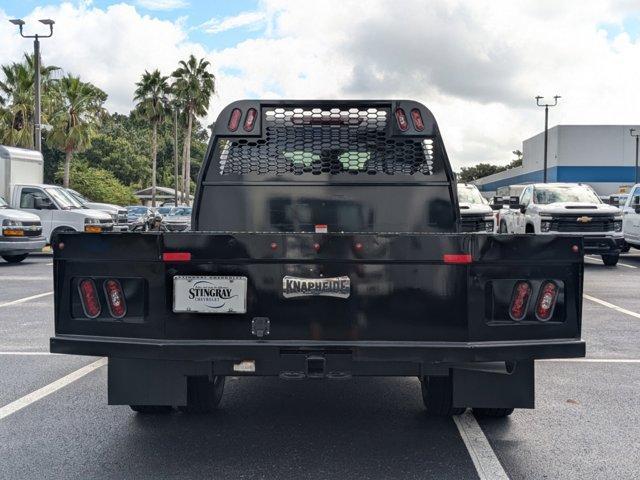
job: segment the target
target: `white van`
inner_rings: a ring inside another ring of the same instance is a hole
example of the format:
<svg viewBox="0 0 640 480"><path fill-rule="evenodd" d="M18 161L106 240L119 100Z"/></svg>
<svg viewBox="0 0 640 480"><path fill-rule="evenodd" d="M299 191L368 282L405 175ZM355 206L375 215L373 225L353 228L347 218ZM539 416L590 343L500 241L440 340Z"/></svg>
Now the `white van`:
<svg viewBox="0 0 640 480"><path fill-rule="evenodd" d="M10 203L12 207L37 215L40 219L44 236L49 244L54 234L66 231L73 231L95 233L99 233L113 230L114 223L111 215L101 211L84 208L82 204L63 188L55 185L39 184L19 184L13 186Z"/></svg>
<svg viewBox="0 0 640 480"><path fill-rule="evenodd" d="M7 202L0 195L0 256L6 261L10 263L18 263L22 261L32 252L41 251L45 245L46 241L42 234L42 228L39 216L30 213L10 208Z"/></svg>

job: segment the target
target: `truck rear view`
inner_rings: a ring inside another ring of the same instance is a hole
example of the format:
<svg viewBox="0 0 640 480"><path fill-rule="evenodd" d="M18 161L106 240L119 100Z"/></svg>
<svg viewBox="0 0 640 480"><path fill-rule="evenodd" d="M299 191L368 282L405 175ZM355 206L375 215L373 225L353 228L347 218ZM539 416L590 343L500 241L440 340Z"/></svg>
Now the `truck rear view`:
<svg viewBox="0 0 640 480"><path fill-rule="evenodd" d="M460 215L453 175L435 118L425 106L412 101L243 101L232 104L220 113L200 175L189 233L62 234L55 246L56 335L51 340L52 352L109 356L109 403L131 405L137 412L212 411L220 401L226 376L277 376L283 379L342 379L363 375L419 377L427 412L434 415L452 415L473 407L478 414L505 416L515 408L534 407L534 359L585 356L581 338L582 246L580 239L557 236L497 236L460 233Z"/></svg>

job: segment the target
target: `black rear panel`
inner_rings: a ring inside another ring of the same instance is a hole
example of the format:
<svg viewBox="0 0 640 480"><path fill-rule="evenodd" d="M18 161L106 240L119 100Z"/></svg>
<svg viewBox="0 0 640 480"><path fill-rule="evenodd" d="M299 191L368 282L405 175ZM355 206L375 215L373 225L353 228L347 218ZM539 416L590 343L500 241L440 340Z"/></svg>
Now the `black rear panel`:
<svg viewBox="0 0 640 480"><path fill-rule="evenodd" d="M271 102L245 101L232 104L220 114L201 175L195 203L192 225L195 230L214 231L314 232L316 225L326 225L328 232L456 232L457 202L451 184L452 173L435 120L429 110L416 102L398 101L360 101L346 102L318 101L291 101ZM241 126L233 131L228 129L231 112L239 109L243 114L252 108L258 112L257 123L248 133ZM395 113L399 107L408 115L418 110L425 124L419 132L411 119L406 130L399 129Z"/></svg>

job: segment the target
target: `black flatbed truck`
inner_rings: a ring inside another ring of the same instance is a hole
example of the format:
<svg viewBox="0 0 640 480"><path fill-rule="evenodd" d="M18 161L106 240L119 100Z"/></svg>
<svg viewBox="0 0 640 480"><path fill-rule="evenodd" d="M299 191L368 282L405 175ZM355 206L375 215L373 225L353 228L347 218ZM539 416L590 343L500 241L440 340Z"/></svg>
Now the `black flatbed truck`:
<svg viewBox="0 0 640 480"><path fill-rule="evenodd" d="M343 379L355 376L418 376L428 414L451 416L472 407L477 414L506 416L516 408L534 408L534 363L535 359L582 357L586 353L581 331L583 248L580 238L557 236L461 234L455 180L435 118L426 107L414 101L244 101L230 104L219 115L199 177L190 233L62 233L54 243L55 335L51 340L51 352L109 357L108 403L125 404L142 413L162 413L177 407L188 412L206 412L218 407L227 376L278 376L283 379Z"/></svg>

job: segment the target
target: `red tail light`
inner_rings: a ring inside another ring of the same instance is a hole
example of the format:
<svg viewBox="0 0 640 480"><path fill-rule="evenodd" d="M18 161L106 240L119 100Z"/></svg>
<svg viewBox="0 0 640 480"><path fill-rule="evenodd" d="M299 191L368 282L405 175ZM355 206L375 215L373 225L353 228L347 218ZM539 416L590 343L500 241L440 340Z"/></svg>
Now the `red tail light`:
<svg viewBox="0 0 640 480"><path fill-rule="evenodd" d="M110 279L105 281L103 285L106 297L110 315L114 318L121 318L125 316L126 312L126 303L125 296L119 281L114 279Z"/></svg>
<svg viewBox="0 0 640 480"><path fill-rule="evenodd" d="M522 320L526 315L529 302L531 297L532 289L530 283L522 280L516 283L512 296L509 312L511 318L516 321Z"/></svg>
<svg viewBox="0 0 640 480"><path fill-rule="evenodd" d="M407 118L405 113L403 109L401 108L397 108L395 112L395 114L397 121L398 126L401 131L406 131L409 127Z"/></svg>
<svg viewBox="0 0 640 480"><path fill-rule="evenodd" d="M415 130L419 131L423 131L424 129L424 124L420 111L417 109L412 109L411 112L411 116Z"/></svg>
<svg viewBox="0 0 640 480"><path fill-rule="evenodd" d="M245 131L250 132L253 130L255 122L257 116L257 112L255 108L250 108L247 112L245 120L243 127Z"/></svg>
<svg viewBox="0 0 640 480"><path fill-rule="evenodd" d="M96 286L92 279L84 279L79 282L78 287L83 310L86 317L91 318L95 318L99 316L101 312L101 306Z"/></svg>
<svg viewBox="0 0 640 480"><path fill-rule="evenodd" d="M241 110L237 108L235 108L231 113L228 124L228 130L234 132L237 130L239 125L242 114Z"/></svg>
<svg viewBox="0 0 640 480"><path fill-rule="evenodd" d="M444 263L449 264L468 264L472 263L473 259L471 254L444 254L443 259Z"/></svg>
<svg viewBox="0 0 640 480"><path fill-rule="evenodd" d="M541 286L537 301L535 314L537 319L541 321L546 321L550 319L553 314L558 295L558 287L553 281L546 281Z"/></svg>
<svg viewBox="0 0 640 480"><path fill-rule="evenodd" d="M164 252L162 257L164 262L176 262L191 261L191 252Z"/></svg>

